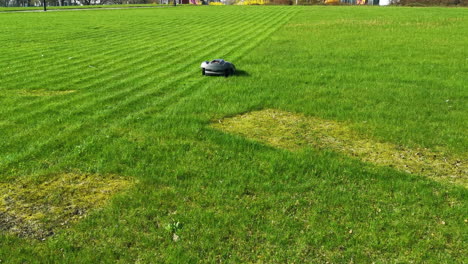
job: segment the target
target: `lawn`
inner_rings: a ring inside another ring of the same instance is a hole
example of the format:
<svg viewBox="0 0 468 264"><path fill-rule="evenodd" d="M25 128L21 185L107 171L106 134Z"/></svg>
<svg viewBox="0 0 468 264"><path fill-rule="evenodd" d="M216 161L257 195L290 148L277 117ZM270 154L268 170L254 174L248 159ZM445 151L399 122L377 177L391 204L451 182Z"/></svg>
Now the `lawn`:
<svg viewBox="0 0 468 264"><path fill-rule="evenodd" d="M0 246L0 263L389 263L466 263L467 226L468 98L468 10L460 8L241 6L186 6L175 8L136 9L38 13L0 13ZM433 175L389 163L379 163L354 154L355 140L372 152L434 156L428 168L448 160L461 173L455 178L438 171ZM238 74L230 77L203 77L199 68L202 61L221 57L236 64ZM255 123L234 123L255 116ZM287 117L287 121L271 118L272 114ZM344 146L333 143L340 140L350 143ZM316 135L304 139L303 131ZM323 143L314 143L318 134Z"/></svg>

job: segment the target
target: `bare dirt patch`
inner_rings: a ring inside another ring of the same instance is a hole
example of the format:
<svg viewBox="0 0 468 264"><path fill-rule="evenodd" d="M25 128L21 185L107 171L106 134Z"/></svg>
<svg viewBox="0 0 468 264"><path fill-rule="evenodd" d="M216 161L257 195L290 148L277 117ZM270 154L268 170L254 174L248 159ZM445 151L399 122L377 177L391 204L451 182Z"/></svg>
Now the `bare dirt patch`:
<svg viewBox="0 0 468 264"><path fill-rule="evenodd" d="M86 216L91 210L102 207L114 194L127 188L131 185L130 181L121 177L111 175L107 176L88 174L81 174L70 173L50 176L43 179L21 179L11 183L0 183L0 230L8 231L22 237L27 237L41 239L54 234L55 229L61 227L66 227L71 223Z"/></svg>
<svg viewBox="0 0 468 264"><path fill-rule="evenodd" d="M17 93L20 96L39 96L37 97L44 96L53 96L64 95L76 92L76 90L55 90L57 91L51 90L47 90L43 89L37 90L29 90L23 89L25 90L18 90Z"/></svg>
<svg viewBox="0 0 468 264"><path fill-rule="evenodd" d="M426 176L439 181L447 181L468 187L468 157L456 157L424 148L411 149L406 147L362 137L343 123L277 110L267 109L220 120L211 126L223 131L244 136L248 138L260 141L273 146L295 151L307 147L311 147L319 149L326 149L346 154L377 165L391 167L404 172Z"/></svg>

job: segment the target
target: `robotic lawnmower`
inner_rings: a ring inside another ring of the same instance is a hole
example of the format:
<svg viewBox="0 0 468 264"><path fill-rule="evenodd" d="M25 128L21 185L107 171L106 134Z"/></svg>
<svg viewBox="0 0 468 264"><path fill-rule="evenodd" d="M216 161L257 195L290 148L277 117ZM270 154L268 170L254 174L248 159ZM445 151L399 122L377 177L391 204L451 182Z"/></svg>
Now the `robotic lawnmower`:
<svg viewBox="0 0 468 264"><path fill-rule="evenodd" d="M202 71L202 75L223 75L226 77L235 73L236 69L235 66L231 63L222 59L214 59L216 60L202 62L201 67Z"/></svg>

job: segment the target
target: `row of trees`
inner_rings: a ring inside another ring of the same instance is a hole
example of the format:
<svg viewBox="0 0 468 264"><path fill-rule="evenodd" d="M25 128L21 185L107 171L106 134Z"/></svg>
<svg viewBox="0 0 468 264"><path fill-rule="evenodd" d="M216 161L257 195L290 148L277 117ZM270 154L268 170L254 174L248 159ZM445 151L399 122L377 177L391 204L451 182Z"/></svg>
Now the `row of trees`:
<svg viewBox="0 0 468 264"><path fill-rule="evenodd" d="M409 6L468 6L468 0L392 0L391 3L392 5ZM269 0L270 4L285 5L293 5L297 4L302 5L313 5L324 4L324 0ZM343 0L339 3L344 5L352 3L356 4L358 2L357 0L353 1L347 1ZM369 0L365 2L370 4L373 3L379 3L376 1L369 1Z"/></svg>
<svg viewBox="0 0 468 264"><path fill-rule="evenodd" d="M64 6L93 5L97 5L97 4L101 5L124 4L154 4L164 3L168 1L160 0L46 0L48 6ZM9 7L19 7L38 6L42 6L42 0L0 0L0 6Z"/></svg>
<svg viewBox="0 0 468 264"><path fill-rule="evenodd" d="M312 5L323 4L324 1L322 0L270 0L271 5L272 4L279 5L296 5L294 4L303 5Z"/></svg>
<svg viewBox="0 0 468 264"><path fill-rule="evenodd" d="M392 5L411 6L468 6L468 0L392 0ZM269 3L279 5L293 5L297 4L302 5L315 5L324 4L324 0L270 0ZM338 2L345 5L351 3L353 4L357 4L357 0L351 1L347 1L343 0ZM365 1L370 3L368 4L379 3L375 1Z"/></svg>
<svg viewBox="0 0 468 264"><path fill-rule="evenodd" d="M42 4L42 0L0 0L0 5L6 7L10 6L11 7L20 7L37 6L41 6ZM46 0L47 4L53 6L78 5L78 3L73 0Z"/></svg>
<svg viewBox="0 0 468 264"><path fill-rule="evenodd" d="M409 6L468 6L468 0L392 0L392 4L396 5Z"/></svg>
<svg viewBox="0 0 468 264"><path fill-rule="evenodd" d="M99 4L103 5L120 4L153 4L151 3L160 4L167 3L167 0L45 0L49 6L59 6L82 5L94 5ZM468 0L392 0L392 4L396 5L411 6L432 6L436 5L443 6L468 6ZM38 6L42 5L42 0L0 0L0 6L6 6L4 7L13 6L17 7ZM325 0L268 0L269 4L278 5L293 5L297 4L302 5L310 5L323 4ZM226 0L231 4L238 0ZM172 3L172 0L168 1Z"/></svg>

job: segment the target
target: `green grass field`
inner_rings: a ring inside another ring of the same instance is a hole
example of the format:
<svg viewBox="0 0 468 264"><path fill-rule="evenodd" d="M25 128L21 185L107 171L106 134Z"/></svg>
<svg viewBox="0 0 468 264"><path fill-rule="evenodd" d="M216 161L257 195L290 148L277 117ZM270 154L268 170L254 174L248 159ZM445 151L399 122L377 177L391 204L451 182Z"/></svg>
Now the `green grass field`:
<svg viewBox="0 0 468 264"><path fill-rule="evenodd" d="M468 10L460 8L325 7L250 6L188 7L175 8L36 13L0 13L0 231L0 263L462 263L467 262L468 218L466 173L455 180L405 172L397 167L375 164L332 148L317 148L300 140L302 130L293 129L286 140L302 147L292 148L264 138L282 133L267 119L246 126L241 134L224 131L216 125L243 114L270 109L334 124L331 128L338 130L342 125L367 142L379 142L407 150L419 149L457 162L452 166L466 166L468 159L468 48ZM224 58L235 63L240 72L230 78L201 76L199 65L203 60ZM271 135L256 135L259 126L271 131Z"/></svg>

